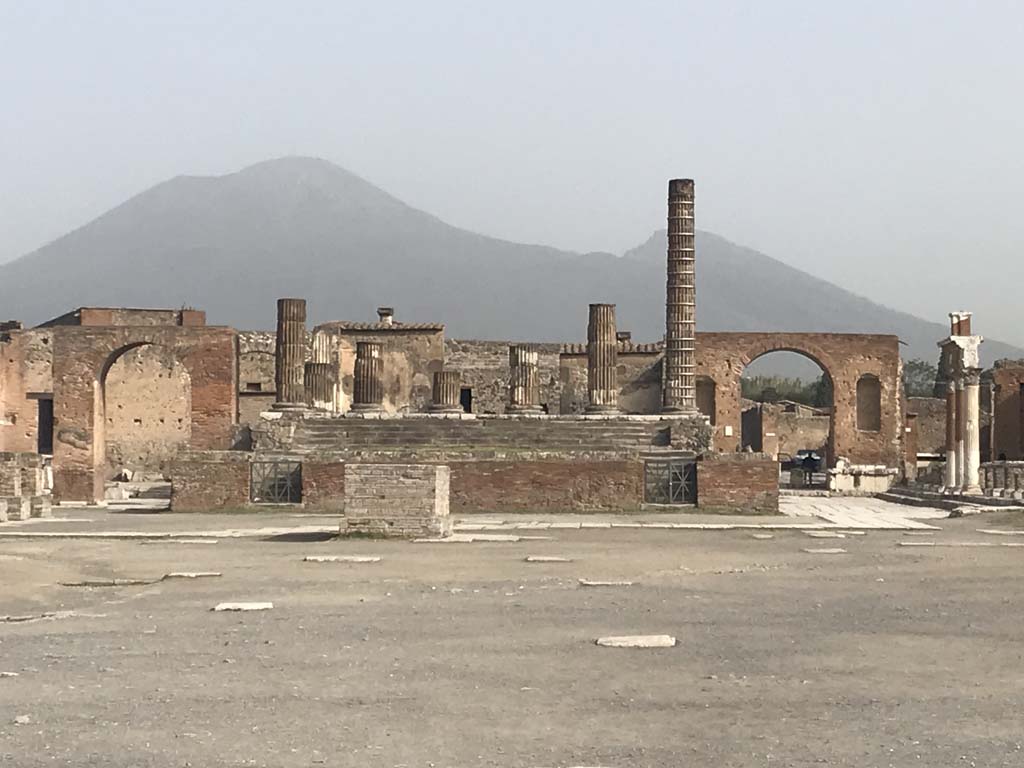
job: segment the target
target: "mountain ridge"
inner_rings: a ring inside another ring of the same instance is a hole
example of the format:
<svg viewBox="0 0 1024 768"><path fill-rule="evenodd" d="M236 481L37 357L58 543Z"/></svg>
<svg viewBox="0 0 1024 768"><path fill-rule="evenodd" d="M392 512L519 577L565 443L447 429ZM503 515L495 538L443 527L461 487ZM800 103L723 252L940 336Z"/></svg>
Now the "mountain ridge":
<svg viewBox="0 0 1024 768"><path fill-rule="evenodd" d="M38 323L81 305L194 306L207 310L211 322L243 328L273 328L275 299L288 294L308 298L311 323L342 319L372 318L377 304L395 305L399 321L444 321L451 337L572 341L584 338L588 302L617 302L619 326L639 340L657 340L663 333L665 235L663 229L621 256L600 252L586 254L495 238L451 226L432 214L417 209L353 173L319 158L295 157L264 161L223 176L178 176L155 185L39 249L0 266L0 314ZM907 358L937 359L936 342L946 334L946 327L882 306L759 252L706 232L697 232L698 328L702 330L896 333L908 344ZM1024 355L1024 351L999 342L987 342L985 360Z"/></svg>

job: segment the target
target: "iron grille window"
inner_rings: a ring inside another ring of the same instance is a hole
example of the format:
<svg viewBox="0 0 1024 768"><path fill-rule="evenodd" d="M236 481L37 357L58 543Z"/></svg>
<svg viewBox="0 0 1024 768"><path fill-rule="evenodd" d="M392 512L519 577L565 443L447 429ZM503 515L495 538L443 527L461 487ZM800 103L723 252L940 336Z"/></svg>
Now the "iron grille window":
<svg viewBox="0 0 1024 768"><path fill-rule="evenodd" d="M302 466L300 462L290 461L262 461L252 463L250 497L252 502L272 504L297 504L302 502Z"/></svg>
<svg viewBox="0 0 1024 768"><path fill-rule="evenodd" d="M695 460L672 459L670 460L646 460L644 467L644 502L651 504L682 505L697 503L697 485L696 464Z"/></svg>

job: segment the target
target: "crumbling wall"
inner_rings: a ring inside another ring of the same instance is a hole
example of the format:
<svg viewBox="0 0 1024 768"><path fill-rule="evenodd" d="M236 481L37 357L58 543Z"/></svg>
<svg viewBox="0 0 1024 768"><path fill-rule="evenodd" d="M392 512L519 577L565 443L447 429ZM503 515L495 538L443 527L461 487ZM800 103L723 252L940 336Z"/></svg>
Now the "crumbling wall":
<svg viewBox="0 0 1024 768"><path fill-rule="evenodd" d="M917 450L921 453L934 454L944 454L946 449L946 402L945 397L940 398L932 397L909 397L907 404L908 413L916 413Z"/></svg>
<svg viewBox="0 0 1024 768"><path fill-rule="evenodd" d="M128 350L114 361L107 374L104 387L106 422L105 431L107 465L109 469L156 470L164 468L166 464L191 437L191 382L187 371L170 350L158 345L146 345Z"/></svg>
<svg viewBox="0 0 1024 768"><path fill-rule="evenodd" d="M276 400L276 387L275 372L276 368L275 347L275 332L246 331L239 334L239 424L251 426L258 423L259 414L269 409Z"/></svg>
<svg viewBox="0 0 1024 768"><path fill-rule="evenodd" d="M618 401L620 409L627 414L655 414L660 412L662 401L662 354L658 345L641 345L628 342L619 342L617 356L617 382L619 390ZM564 345L560 360L562 389L561 398L561 414L581 414L588 404L587 383L587 353L585 344Z"/></svg>
<svg viewBox="0 0 1024 768"><path fill-rule="evenodd" d="M481 414L502 414L506 412L509 396L509 345L517 342L501 341L445 340L445 369L459 370L461 377L461 386L472 390L473 412ZM538 372L540 388L540 403L547 413L560 414L561 385L559 359L560 344L532 344L539 351Z"/></svg>
<svg viewBox="0 0 1024 768"><path fill-rule="evenodd" d="M40 399L52 398L53 386L52 364L53 358L52 340L53 332L48 329L32 329L28 330L11 330L0 333L0 451L19 452L35 452L38 447L38 412Z"/></svg>

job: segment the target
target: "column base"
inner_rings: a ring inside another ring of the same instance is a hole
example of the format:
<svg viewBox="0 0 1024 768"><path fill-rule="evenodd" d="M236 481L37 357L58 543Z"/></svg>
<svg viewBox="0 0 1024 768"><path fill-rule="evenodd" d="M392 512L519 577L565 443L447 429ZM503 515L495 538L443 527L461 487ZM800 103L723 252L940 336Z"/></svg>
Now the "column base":
<svg viewBox="0 0 1024 768"><path fill-rule="evenodd" d="M587 415L618 415L622 413L621 409L616 406L602 405L588 405L583 412Z"/></svg>
<svg viewBox="0 0 1024 768"><path fill-rule="evenodd" d="M378 413L382 413L384 410L382 404L368 403L355 403L351 405L350 412L367 414Z"/></svg>
<svg viewBox="0 0 1024 768"><path fill-rule="evenodd" d="M304 403L275 402L271 407L272 410L279 411L300 411L305 410L309 407Z"/></svg>
<svg viewBox="0 0 1024 768"><path fill-rule="evenodd" d="M540 406L524 405L513 404L506 407L506 412L510 415L540 415L544 413Z"/></svg>
<svg viewBox="0 0 1024 768"><path fill-rule="evenodd" d="M958 492L964 495L975 495L979 496L984 495L980 485L968 485L970 486L965 486Z"/></svg>
<svg viewBox="0 0 1024 768"><path fill-rule="evenodd" d="M427 407L427 412L431 414L459 414L464 413L464 408L460 405L442 405L432 404Z"/></svg>

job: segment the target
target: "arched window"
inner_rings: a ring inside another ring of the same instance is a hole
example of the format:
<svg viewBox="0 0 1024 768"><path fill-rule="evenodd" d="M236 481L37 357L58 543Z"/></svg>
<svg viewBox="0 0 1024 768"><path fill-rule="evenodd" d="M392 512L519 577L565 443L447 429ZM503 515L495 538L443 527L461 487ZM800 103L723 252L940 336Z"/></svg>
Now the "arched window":
<svg viewBox="0 0 1024 768"><path fill-rule="evenodd" d="M856 396L856 421L858 430L876 432L881 431L881 387L878 377L871 375L864 375L857 381Z"/></svg>
<svg viewBox="0 0 1024 768"><path fill-rule="evenodd" d="M716 425L716 386L714 380L708 377L702 377L696 379L696 404L699 412L708 417L712 426Z"/></svg>

